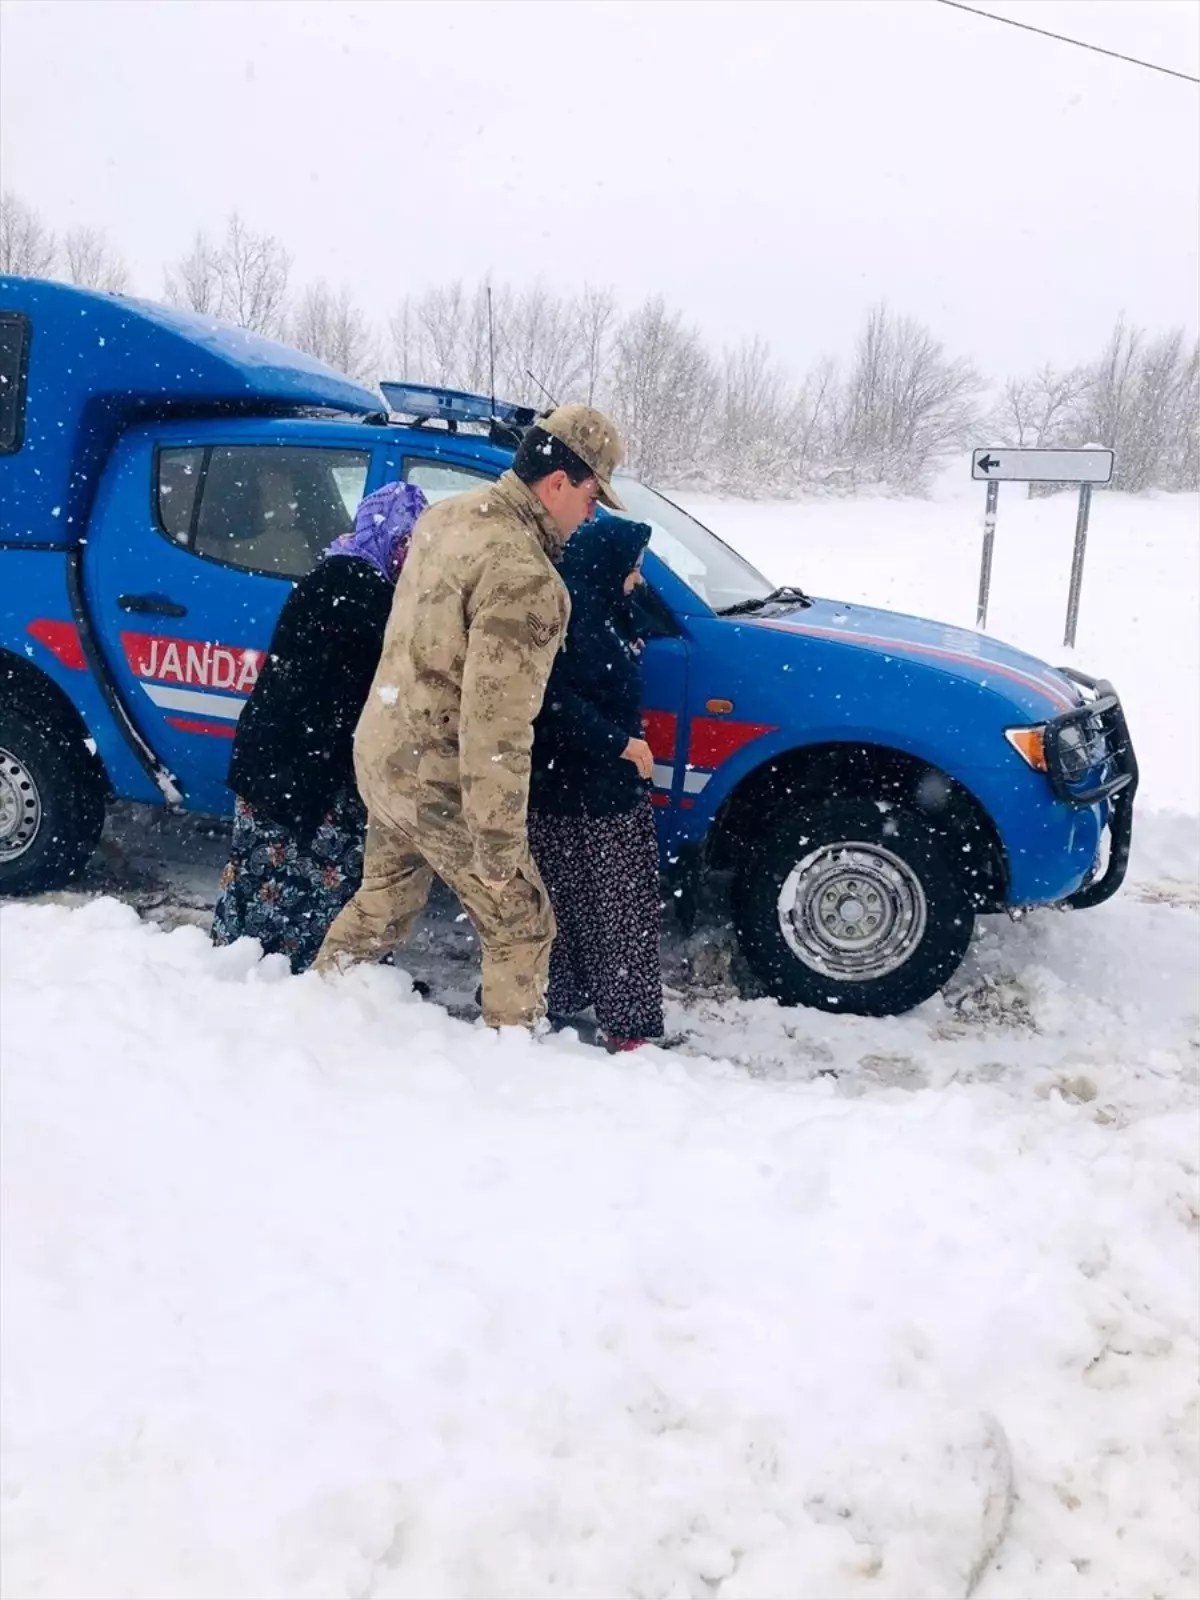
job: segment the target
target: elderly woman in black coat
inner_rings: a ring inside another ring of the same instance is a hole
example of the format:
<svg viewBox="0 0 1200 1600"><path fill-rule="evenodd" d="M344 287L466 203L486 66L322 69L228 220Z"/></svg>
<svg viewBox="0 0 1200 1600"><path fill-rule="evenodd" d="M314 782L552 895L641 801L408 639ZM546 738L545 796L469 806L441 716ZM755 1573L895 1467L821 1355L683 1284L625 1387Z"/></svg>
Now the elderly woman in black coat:
<svg viewBox="0 0 1200 1600"><path fill-rule="evenodd" d="M236 796L231 860L224 871L212 929L213 944L226 945L245 935L259 940L265 953L284 953L295 973L305 970L315 958L330 923L361 882L366 813L355 784L352 739L379 661L394 591L425 496L417 486L394 481L361 501L353 530L336 540L285 600L256 686L238 721L228 781Z"/></svg>
<svg viewBox="0 0 1200 1600"><path fill-rule="evenodd" d="M551 955L548 1008L551 1018L566 1018L593 1006L610 1051L629 1049L662 1036L664 1030L659 945L660 914L658 849L650 791L652 755L642 736L640 650L630 601L651 527L603 513L577 530L566 546L559 570L571 596L572 610L564 646L556 660L535 729L530 792L529 834L532 853L551 897L559 931Z"/></svg>

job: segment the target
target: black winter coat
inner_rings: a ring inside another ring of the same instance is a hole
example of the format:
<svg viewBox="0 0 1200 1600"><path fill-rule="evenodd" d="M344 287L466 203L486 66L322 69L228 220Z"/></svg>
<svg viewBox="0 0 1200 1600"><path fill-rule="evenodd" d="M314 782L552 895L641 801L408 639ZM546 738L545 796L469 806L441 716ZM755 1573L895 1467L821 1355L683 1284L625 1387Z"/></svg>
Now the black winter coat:
<svg viewBox="0 0 1200 1600"><path fill-rule="evenodd" d="M354 787L353 735L378 664L394 592L393 587L375 567L356 556L338 556L323 560L297 584L283 606L255 688L239 720L228 777L230 787L255 808L308 841L340 790Z"/></svg>
<svg viewBox="0 0 1200 1600"><path fill-rule="evenodd" d="M642 738L641 707L642 675L632 609L622 587L650 538L650 526L603 514L578 529L567 544L558 570L571 596L572 610L564 645L555 661L541 711L534 725L530 794L530 808L553 815L616 815L636 809L650 788L621 754L631 738Z"/></svg>

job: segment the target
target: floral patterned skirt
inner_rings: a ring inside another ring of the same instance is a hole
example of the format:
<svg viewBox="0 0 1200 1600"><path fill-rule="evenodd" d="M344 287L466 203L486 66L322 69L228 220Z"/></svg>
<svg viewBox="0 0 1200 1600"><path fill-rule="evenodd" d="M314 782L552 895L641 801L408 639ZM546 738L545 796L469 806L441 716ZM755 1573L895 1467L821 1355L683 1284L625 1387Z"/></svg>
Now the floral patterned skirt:
<svg viewBox="0 0 1200 1600"><path fill-rule="evenodd" d="M653 807L647 797L628 813L599 816L561 816L530 810L528 823L531 851L548 890L558 924L551 955L547 1001L550 1014L569 1017L591 1006L608 1038L645 1040L662 1037L664 1030L660 945L661 912L659 856Z"/></svg>
<svg viewBox="0 0 1200 1600"><path fill-rule="evenodd" d="M244 936L258 939L265 953L283 953L296 974L310 967L334 918L361 885L366 812L356 791L342 790L310 840L298 837L291 829L260 814L241 798L236 799L231 858L221 875L219 896L215 905L212 935L214 945L227 945Z"/></svg>

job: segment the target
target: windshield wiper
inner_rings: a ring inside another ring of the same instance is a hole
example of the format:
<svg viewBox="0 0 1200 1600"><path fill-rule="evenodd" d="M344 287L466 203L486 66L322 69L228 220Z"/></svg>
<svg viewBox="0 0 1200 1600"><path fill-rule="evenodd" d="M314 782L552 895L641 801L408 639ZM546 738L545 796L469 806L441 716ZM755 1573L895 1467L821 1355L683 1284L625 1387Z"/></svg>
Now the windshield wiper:
<svg viewBox="0 0 1200 1600"><path fill-rule="evenodd" d="M773 603L789 603L807 607L812 605L812 600L802 590L793 586L785 585L775 589L764 597L745 600L719 610L717 614L724 617L753 613Z"/></svg>

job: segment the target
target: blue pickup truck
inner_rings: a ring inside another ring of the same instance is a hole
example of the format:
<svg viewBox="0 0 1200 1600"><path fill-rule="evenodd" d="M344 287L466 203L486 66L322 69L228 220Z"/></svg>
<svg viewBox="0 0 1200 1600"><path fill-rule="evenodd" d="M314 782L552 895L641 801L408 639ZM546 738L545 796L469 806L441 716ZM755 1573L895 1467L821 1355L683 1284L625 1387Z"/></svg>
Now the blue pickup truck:
<svg viewBox="0 0 1200 1600"><path fill-rule="evenodd" d="M432 501L502 473L533 413L448 391L383 385L386 399L297 352L201 316L41 281L0 277L0 894L32 894L67 884L90 859L112 797L209 813L232 811L226 775L232 737L290 586L350 522L361 495L397 477L418 483ZM645 711L664 868L685 906L706 868L732 873L731 902L741 950L762 986L785 1002L871 1015L901 1012L935 993L963 959L977 914L1040 904L1095 905L1117 891L1126 870L1138 769L1119 700L1109 684L1057 669L975 632L779 588L669 499L625 475L619 493L631 513L654 528L640 600L645 637Z"/></svg>

